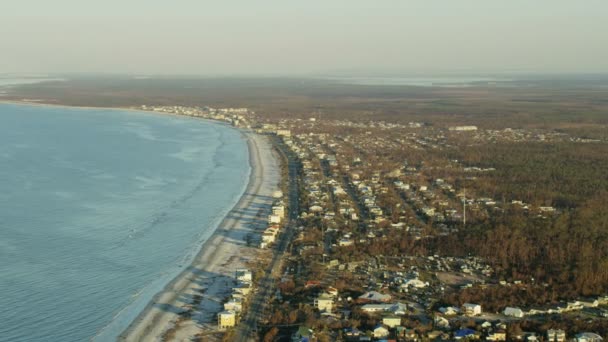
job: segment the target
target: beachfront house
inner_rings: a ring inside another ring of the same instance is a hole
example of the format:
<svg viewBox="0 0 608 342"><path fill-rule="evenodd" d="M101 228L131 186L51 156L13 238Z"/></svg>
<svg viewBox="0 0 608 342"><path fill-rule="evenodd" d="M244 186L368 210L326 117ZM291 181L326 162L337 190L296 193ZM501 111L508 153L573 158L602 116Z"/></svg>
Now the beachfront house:
<svg viewBox="0 0 608 342"><path fill-rule="evenodd" d="M283 218L285 217L285 207L282 205L277 205L272 207L272 214L280 217Z"/></svg>
<svg viewBox="0 0 608 342"><path fill-rule="evenodd" d="M265 246L260 248L264 248L270 244L274 243L276 239L276 231L270 230L272 229L267 229L262 235L262 244Z"/></svg>
<svg viewBox="0 0 608 342"><path fill-rule="evenodd" d="M236 324L236 313L233 311L223 311L219 313L218 314L218 329L223 330L231 328L235 326Z"/></svg>
<svg viewBox="0 0 608 342"><path fill-rule="evenodd" d="M234 299L230 299L228 302L224 303L224 310L227 311L241 312L242 310L242 304L243 302L241 298L237 299L238 298L232 298Z"/></svg>
<svg viewBox="0 0 608 342"><path fill-rule="evenodd" d="M239 282L237 285L232 288L233 292L234 293L238 293L243 295L244 296L248 295L251 291L252 290L251 283L247 282Z"/></svg>
<svg viewBox="0 0 608 342"><path fill-rule="evenodd" d="M250 270L246 269L237 269L235 273L235 277L237 280L238 281L251 283L253 278L252 273Z"/></svg>
<svg viewBox="0 0 608 342"><path fill-rule="evenodd" d="M278 136L291 137L291 131L287 129L277 129L276 131L276 135Z"/></svg>
<svg viewBox="0 0 608 342"><path fill-rule="evenodd" d="M281 217L281 216L272 214L268 216L268 223L271 224L277 224L281 223L282 218Z"/></svg>

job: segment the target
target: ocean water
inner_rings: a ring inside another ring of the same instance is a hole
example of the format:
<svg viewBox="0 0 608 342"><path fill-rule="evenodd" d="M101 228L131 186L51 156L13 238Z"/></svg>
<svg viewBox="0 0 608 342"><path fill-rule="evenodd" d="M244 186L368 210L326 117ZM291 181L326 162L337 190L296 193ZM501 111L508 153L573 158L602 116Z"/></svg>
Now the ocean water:
<svg viewBox="0 0 608 342"><path fill-rule="evenodd" d="M0 104L0 309L0 341L60 341L113 340L137 315L158 291L187 266L224 216L244 192L250 171L246 141L238 131L223 125L190 118L115 110L94 110Z"/></svg>

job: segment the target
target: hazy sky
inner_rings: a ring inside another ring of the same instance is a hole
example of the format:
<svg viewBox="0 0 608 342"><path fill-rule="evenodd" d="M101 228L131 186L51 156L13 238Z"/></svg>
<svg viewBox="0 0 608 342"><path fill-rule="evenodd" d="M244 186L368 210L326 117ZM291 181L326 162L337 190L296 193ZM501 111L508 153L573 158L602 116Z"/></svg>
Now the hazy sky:
<svg viewBox="0 0 608 342"><path fill-rule="evenodd" d="M162 0L1 0L0 5L0 72L88 72L186 74L260 74L321 73L342 70L396 70L416 72L459 71L463 72L522 71L553 72L608 72L608 0L368 0L248 0L242 1Z"/></svg>

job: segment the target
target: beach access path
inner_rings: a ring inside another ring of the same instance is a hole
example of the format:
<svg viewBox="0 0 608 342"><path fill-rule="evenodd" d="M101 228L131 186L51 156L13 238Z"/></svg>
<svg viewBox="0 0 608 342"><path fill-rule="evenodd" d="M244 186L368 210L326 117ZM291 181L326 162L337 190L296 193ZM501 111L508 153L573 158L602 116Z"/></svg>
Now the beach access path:
<svg viewBox="0 0 608 342"><path fill-rule="evenodd" d="M244 131L248 143L251 168L250 180L245 192L233 209L229 212L213 234L205 243L191 265L179 275L158 294L153 299L144 310L119 337L119 341L186 341L209 334L209 340L217 330L217 313L223 310L223 301L230 295L234 282L235 269L246 267L247 263L255 260L260 251L256 246L247 246L246 239L252 234L260 234L260 230L267 226L267 216L270 212L273 201L272 194L279 189L280 170L276 156L268 137Z"/></svg>

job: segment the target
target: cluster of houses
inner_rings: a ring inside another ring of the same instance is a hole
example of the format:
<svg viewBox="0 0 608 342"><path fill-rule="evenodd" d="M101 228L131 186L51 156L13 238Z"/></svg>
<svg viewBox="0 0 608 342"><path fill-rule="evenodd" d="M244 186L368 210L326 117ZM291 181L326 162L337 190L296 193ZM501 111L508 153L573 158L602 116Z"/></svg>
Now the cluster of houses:
<svg viewBox="0 0 608 342"><path fill-rule="evenodd" d="M243 310L243 305L253 288L253 275L251 271L247 269L237 269L235 272L235 278L236 284L232 289L232 293L228 301L223 304L224 310L217 314L218 328L220 330L225 330L234 327L238 322L238 320Z"/></svg>
<svg viewBox="0 0 608 342"><path fill-rule="evenodd" d="M335 221L338 212L346 221L359 222L358 227L365 227L367 234L363 238L351 230L338 227L334 247L350 247L377 238L385 238L380 229L375 229L376 225L389 218L390 213L382 199L388 185L393 187L418 214L413 221L399 215L399 222L390 223L390 227L404 230L415 236L423 237L422 232L416 228L417 219L432 224L442 233L450 233L454 231L439 229L452 222L462 220L462 202L473 211L484 211L491 212L501 205L499 201L486 197L475 198L470 194L460 193L446 180L437 178L430 182L420 182L420 173L425 166L414 167L404 163L400 168L384 171L372 171L360 155L349 160L340 151L340 135L298 133L283 139L302 160L305 192L310 205L302 217L313 215L328 221ZM345 329L341 335L353 341L397 339L402 340L462 340L474 338L493 341L505 341L508 319L520 319L531 313L517 307L507 307L502 312L502 319L494 322L484 321L479 330L465 328L455 325L451 316L479 318L483 314L481 304L469 303L457 308L446 308L446 312L430 313L436 328L424 336L407 327L405 316L412 313L413 307L392 298L389 292L408 293L425 308L433 298L429 294L439 295L445 285L421 280L419 273L415 270L391 275L385 286L376 287L353 301L325 292L321 293L314 298L314 307L319 310L321 317L358 308L363 313L378 317L379 324L371 330L362 331L355 328ZM459 258L432 256L426 262L425 271L454 273L483 278L491 276L495 270L475 257ZM342 263L334 259L326 266L354 272L361 266L350 267L357 262ZM293 337L311 339L315 332L309 327L301 327ZM540 336L532 333L522 334L519 340L536 341ZM558 342L563 331L556 330L546 334ZM363 275L371 280L375 278L369 273ZM551 208L540 208L545 212L550 212ZM343 178L336 170L347 176ZM352 136L348 141L353 142Z"/></svg>
<svg viewBox="0 0 608 342"><path fill-rule="evenodd" d="M535 342L540 341L563 342L569 341L582 342L592 341L597 342L603 341L602 337L595 333L589 332L578 333L568 339L565 331L560 329L548 329L544 333L530 332L523 332L507 334L508 320L480 320L475 329L464 326L462 317L479 318L483 313L481 304L466 303L459 307L448 306L439 308L439 312L433 317L433 329L422 334L404 325L407 316L415 315L415 310L409 305L394 300L391 295L373 291L368 291L349 303L359 306L360 310L371 317L377 318L378 324L370 329L345 328L342 332L343 341L468 341L472 340L495 341L520 341ZM341 309L334 304L337 297L337 289L333 293L323 292L314 300L315 306L323 315ZM293 341L314 341L315 333L310 327L302 326L293 334ZM519 318L523 317L523 313L520 309L508 307L504 309L504 315ZM347 314L351 311L341 311Z"/></svg>
<svg viewBox="0 0 608 342"><path fill-rule="evenodd" d="M584 142L584 139L578 139L562 132L542 130L540 129L519 129L505 128L500 130L494 129L448 129L452 132L458 134L464 131L468 133L470 132L472 141L479 143L512 142L560 142L565 141ZM466 127L473 127L471 126L463 126Z"/></svg>
<svg viewBox="0 0 608 342"><path fill-rule="evenodd" d="M281 225L284 221L286 213L286 209L284 204L281 199L283 195L281 191L276 191L273 195L275 200L273 205L271 209L271 212L268 216L268 226L261 235L260 248L264 249L270 246L275 243L278 235L281 231Z"/></svg>
<svg viewBox="0 0 608 342"><path fill-rule="evenodd" d="M255 121L254 116L255 112L251 111L247 108L218 108L206 107L170 106L153 106L141 105L138 109L157 112L197 117L225 122L237 127L250 128Z"/></svg>
<svg viewBox="0 0 608 342"><path fill-rule="evenodd" d="M559 314L593 308L597 308L601 305L608 305L608 296L602 296L594 298L581 298L577 300L563 302L553 305L537 306L526 309L514 308L506 308L503 313L508 316L516 317L520 318L526 316ZM597 312L604 317L608 317L608 311L604 310L601 310Z"/></svg>
<svg viewBox="0 0 608 342"><path fill-rule="evenodd" d="M421 169L402 163L396 167L362 161L362 155L387 150L402 148L403 139L379 137L368 131L358 134L297 133L283 138L302 161L305 175L304 180L307 194L311 199L307 214L320 215L330 219L339 214L351 221L365 220L369 230L375 230L373 226L390 220L393 227L402 228L416 236L423 237L421 226L431 222L443 233L454 232L446 225L462 218L461 206L458 200L453 200L455 188L447 182L438 178L433 186L418 183ZM391 185L403 195L404 201L402 208L387 208L388 203L383 200ZM407 202L420 214L407 216L403 212L396 223L393 211L402 211ZM302 127L287 126L284 121L282 126L271 127L277 129L288 127L294 130L302 130ZM352 240L345 236L339 243L343 246L351 244ZM433 188L444 191L445 195L439 196ZM371 239L383 235L369 232ZM391 129L386 125L378 124L381 129ZM353 148L350 153L346 153L345 149ZM310 127L315 127L316 123L309 123ZM324 171L323 164L329 166ZM330 203L329 199L334 199L334 203ZM349 187L355 192L348 192Z"/></svg>
<svg viewBox="0 0 608 342"><path fill-rule="evenodd" d="M323 140L328 137L324 135L317 136L311 135L299 135L294 139L284 139L286 143L298 156L302 162L304 189L308 196L307 201L308 204L307 211L301 214L305 218L309 216L319 216L329 221L333 221L338 213L345 219L356 221L359 219L356 209L352 202L348 198L348 194L341 181L332 175L324 175L321 164L326 162L330 166L337 166L335 155L327 154L321 145L315 143L315 138ZM332 204L332 197L336 201Z"/></svg>

